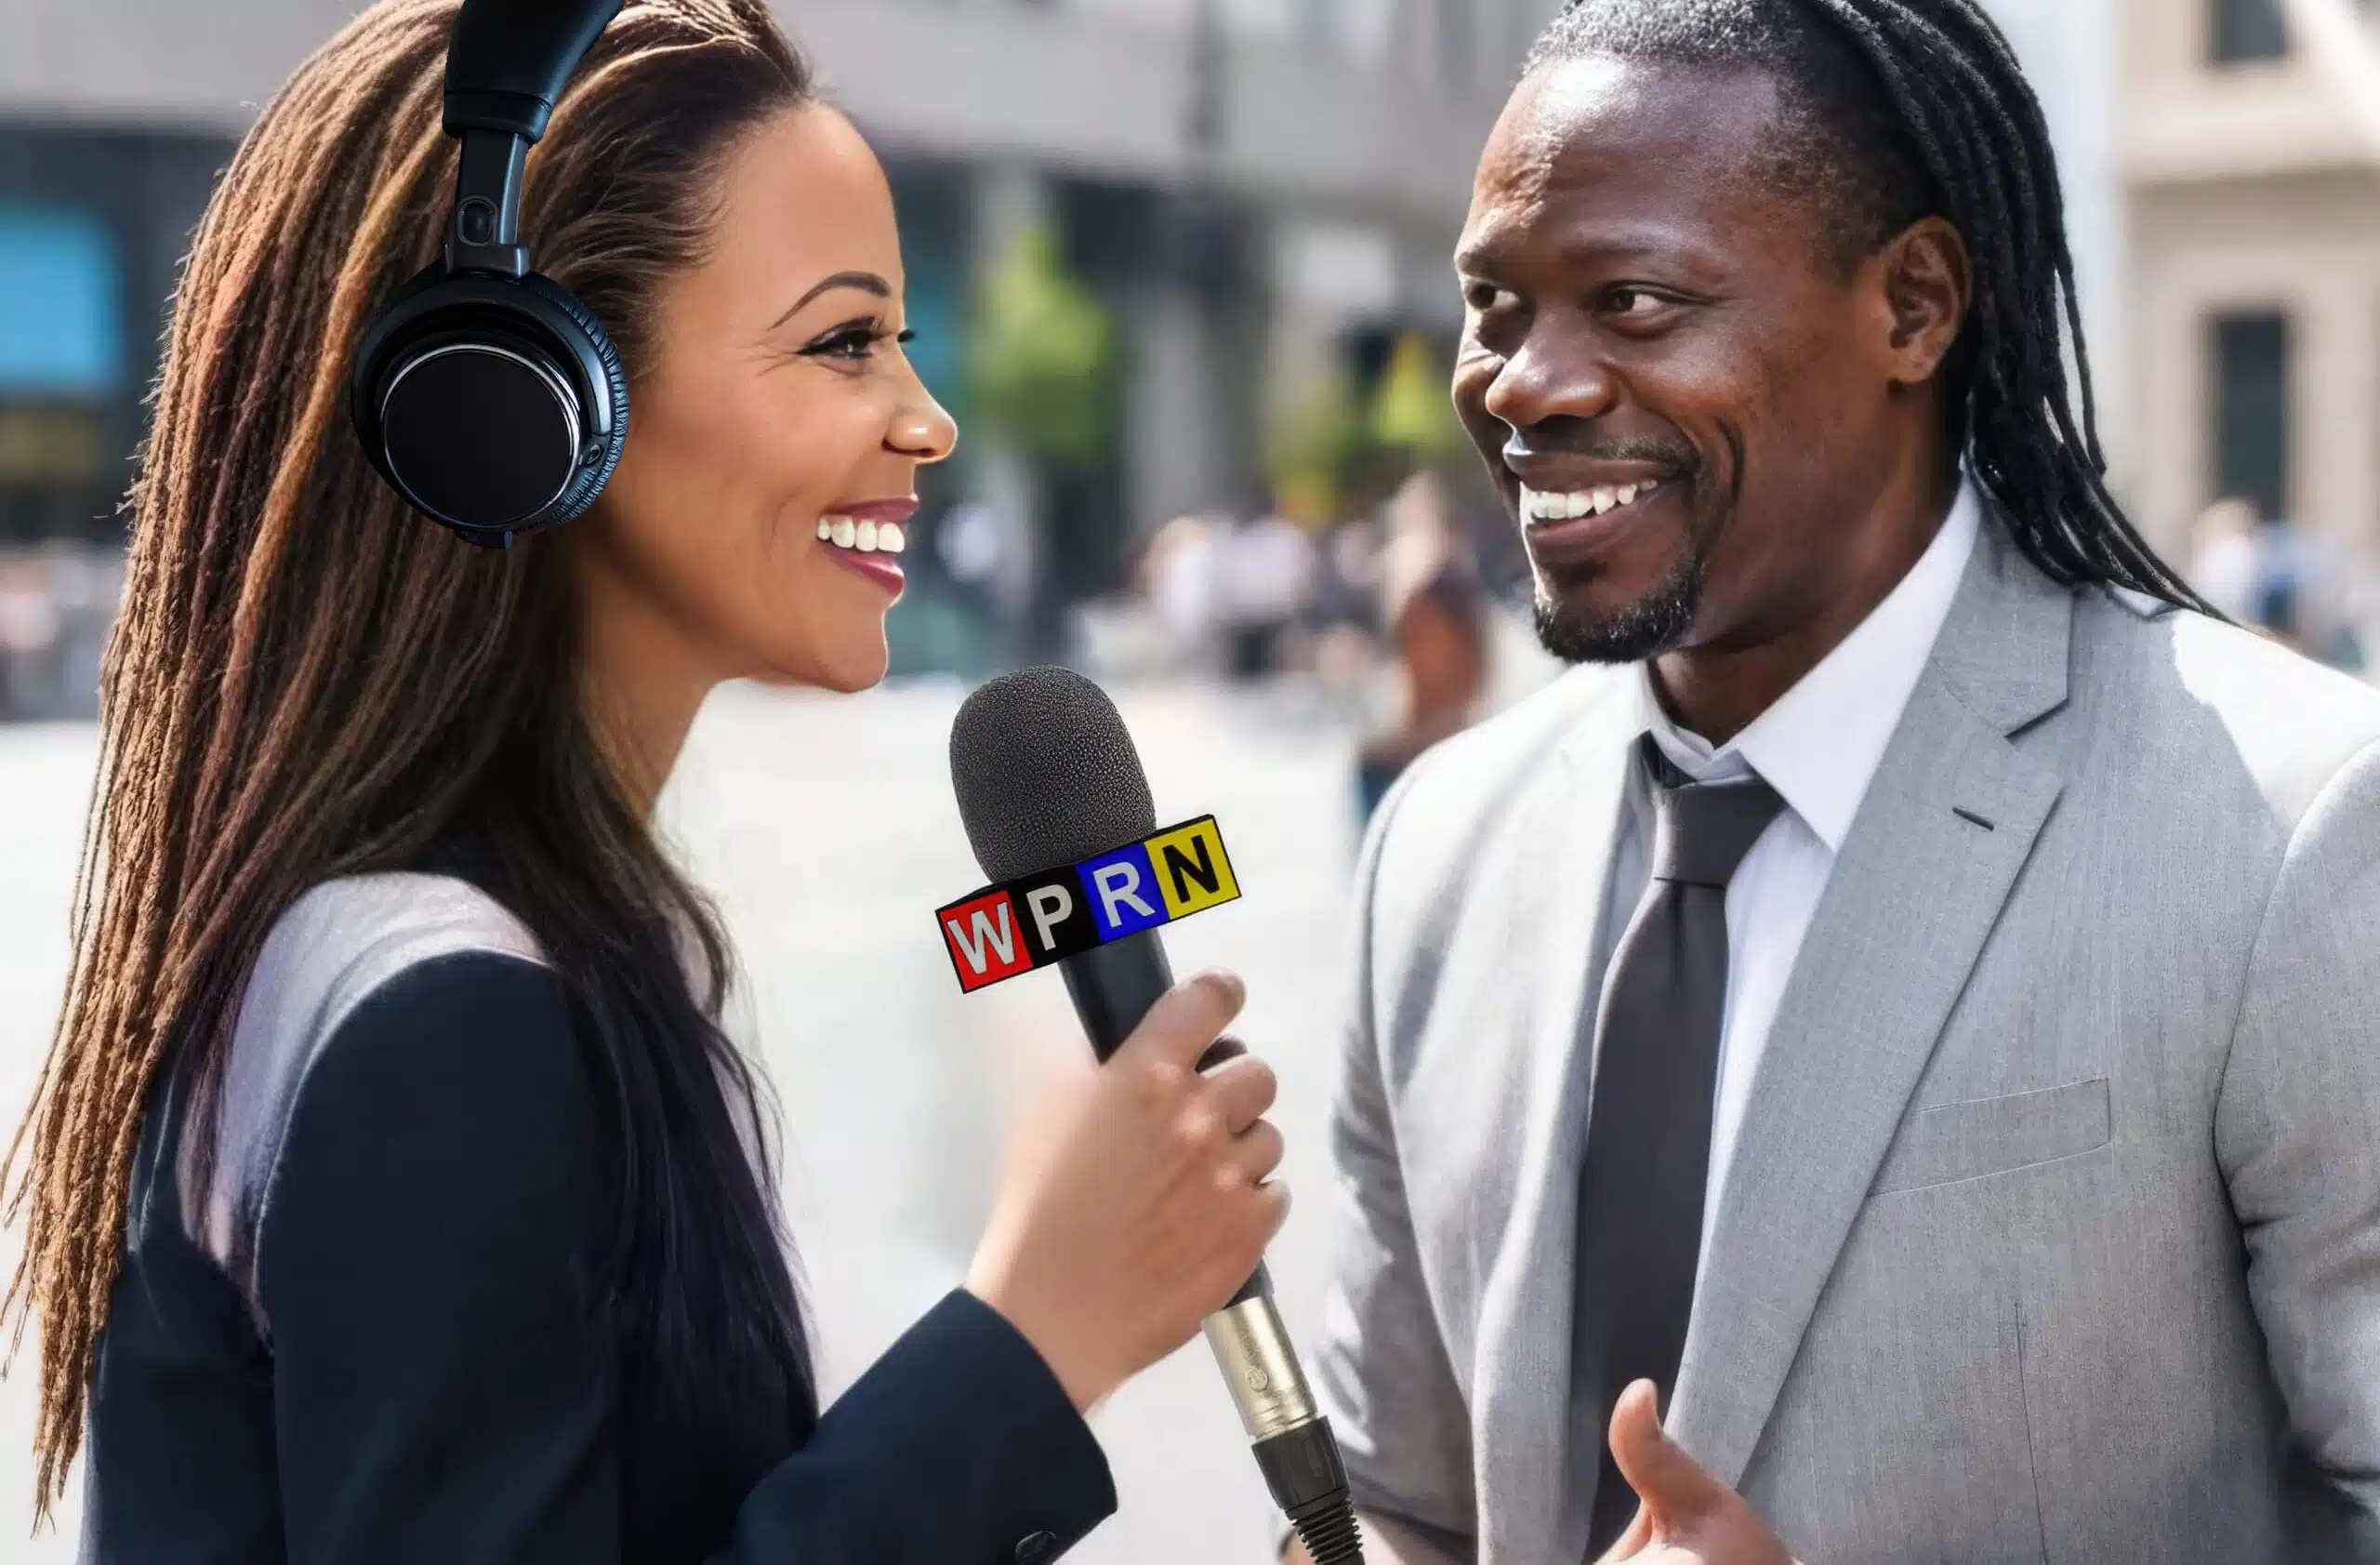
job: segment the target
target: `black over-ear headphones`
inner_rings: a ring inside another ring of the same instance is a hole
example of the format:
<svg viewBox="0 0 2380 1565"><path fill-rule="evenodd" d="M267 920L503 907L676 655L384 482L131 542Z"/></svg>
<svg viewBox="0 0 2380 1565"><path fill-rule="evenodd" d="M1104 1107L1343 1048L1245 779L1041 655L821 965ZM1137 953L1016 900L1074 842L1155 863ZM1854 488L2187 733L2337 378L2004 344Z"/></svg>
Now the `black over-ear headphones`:
<svg viewBox="0 0 2380 1565"><path fill-rule="evenodd" d="M461 141L456 198L442 259L400 286L362 336L350 384L350 416L372 466L417 511L470 541L491 548L581 513L615 471L627 428L628 391L617 352L599 323L570 292L535 272L519 232L523 166L571 73L620 8L623 0L464 0L450 44L444 84L443 128Z"/></svg>

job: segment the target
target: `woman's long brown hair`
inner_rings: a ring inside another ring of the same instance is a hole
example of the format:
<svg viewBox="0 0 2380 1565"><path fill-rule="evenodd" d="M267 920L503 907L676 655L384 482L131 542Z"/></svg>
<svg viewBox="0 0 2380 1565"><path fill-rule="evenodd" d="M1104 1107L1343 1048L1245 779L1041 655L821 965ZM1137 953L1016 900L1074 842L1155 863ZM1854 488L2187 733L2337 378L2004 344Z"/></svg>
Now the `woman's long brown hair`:
<svg viewBox="0 0 2380 1565"><path fill-rule="evenodd" d="M775 1233L766 1173L727 1149L756 1089L714 1020L728 961L714 917L668 863L601 756L579 702L578 641L562 555L567 531L483 552L404 511L367 469L348 426L343 398L352 346L381 298L434 258L451 199L456 145L440 131L443 66L455 0L383 0L303 64L264 111L224 173L185 261L135 491L126 598L104 666L99 772L74 905L72 972L51 1054L9 1160L28 1242L7 1305L40 1316L39 1505L47 1510L79 1447L98 1346L125 1245L134 1157L152 1088L169 1069L191 1085L189 1129L205 1160L225 1049L245 976L275 919L309 887L329 877L406 866L457 836L483 846L494 892L534 930L581 1014L620 1141L620 1214L605 1275L633 1386L694 1416L706 1397L773 1373L814 1410L799 1310ZM632 0L583 62L529 166L523 224L542 269L579 295L620 343L634 385L654 353L651 301L658 280L704 253L721 155L740 133L813 96L807 66L756 0ZM696 961L675 960L691 927Z"/></svg>

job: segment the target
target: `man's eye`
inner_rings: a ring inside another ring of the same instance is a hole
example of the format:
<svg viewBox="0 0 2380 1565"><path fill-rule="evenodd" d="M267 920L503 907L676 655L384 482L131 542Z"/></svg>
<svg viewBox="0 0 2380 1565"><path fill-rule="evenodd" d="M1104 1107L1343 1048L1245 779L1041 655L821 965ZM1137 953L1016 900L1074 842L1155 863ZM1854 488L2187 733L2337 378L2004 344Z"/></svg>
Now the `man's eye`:
<svg viewBox="0 0 2380 1565"><path fill-rule="evenodd" d="M1646 288L1629 285L1620 285L1607 290L1605 296L1606 312L1626 318L1645 318L1653 315L1669 303L1667 299Z"/></svg>
<svg viewBox="0 0 2380 1565"><path fill-rule="evenodd" d="M1505 290L1488 283L1472 283L1465 286L1465 299L1467 307L1474 312L1487 312L1513 297Z"/></svg>

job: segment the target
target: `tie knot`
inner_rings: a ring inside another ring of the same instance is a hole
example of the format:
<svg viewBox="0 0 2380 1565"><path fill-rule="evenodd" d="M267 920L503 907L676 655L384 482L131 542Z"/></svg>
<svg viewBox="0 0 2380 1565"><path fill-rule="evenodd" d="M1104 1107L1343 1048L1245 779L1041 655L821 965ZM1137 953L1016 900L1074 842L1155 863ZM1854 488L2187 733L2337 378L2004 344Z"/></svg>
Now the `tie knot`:
<svg viewBox="0 0 2380 1565"><path fill-rule="evenodd" d="M1757 776L1718 783L1695 783L1673 765L1648 734L1640 744L1651 785L1657 818L1651 869L1651 879L1725 890L1741 861L1783 806L1779 794Z"/></svg>

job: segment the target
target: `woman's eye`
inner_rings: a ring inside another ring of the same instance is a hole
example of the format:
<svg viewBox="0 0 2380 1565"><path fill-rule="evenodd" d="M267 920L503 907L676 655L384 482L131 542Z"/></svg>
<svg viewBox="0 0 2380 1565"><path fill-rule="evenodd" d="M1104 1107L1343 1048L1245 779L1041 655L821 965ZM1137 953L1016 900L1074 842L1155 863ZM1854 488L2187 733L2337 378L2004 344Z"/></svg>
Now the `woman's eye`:
<svg viewBox="0 0 2380 1565"><path fill-rule="evenodd" d="M914 333L907 331L893 333L874 323L855 324L840 328L815 341L804 352L811 356L833 359L850 363L865 362L886 341L905 343L912 339Z"/></svg>

